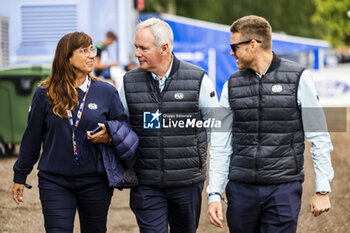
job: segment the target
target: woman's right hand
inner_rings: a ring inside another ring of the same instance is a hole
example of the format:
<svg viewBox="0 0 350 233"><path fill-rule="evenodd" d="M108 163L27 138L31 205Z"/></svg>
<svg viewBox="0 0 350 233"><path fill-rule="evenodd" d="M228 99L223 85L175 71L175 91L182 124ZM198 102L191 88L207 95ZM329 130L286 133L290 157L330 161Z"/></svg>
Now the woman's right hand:
<svg viewBox="0 0 350 233"><path fill-rule="evenodd" d="M14 183L12 190L13 198L13 200L19 205L22 201L23 203L23 195L24 185L22 184Z"/></svg>

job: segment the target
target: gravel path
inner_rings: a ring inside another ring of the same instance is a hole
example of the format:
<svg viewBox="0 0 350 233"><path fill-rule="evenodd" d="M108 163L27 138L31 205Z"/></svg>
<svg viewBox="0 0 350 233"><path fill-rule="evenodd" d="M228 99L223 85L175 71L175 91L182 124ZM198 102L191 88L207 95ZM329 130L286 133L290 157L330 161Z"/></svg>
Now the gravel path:
<svg viewBox="0 0 350 233"><path fill-rule="evenodd" d="M332 154L332 161L335 172L335 177L332 183L332 192L331 196L332 210L316 218L309 212L309 203L314 192L314 174L312 166L311 155L309 152L305 153L305 162L306 178L303 184L303 197L302 206L299 218L298 229L298 233L341 233L348 232L350 227L350 155L350 132L349 128L350 122L350 117L348 117L348 127L347 132L339 133L331 133L334 150ZM12 167L17 157L0 158L0 233L44 233L43 220L38 194L36 170L28 177L28 183L34 186L31 190L26 189L24 195L24 202L21 206L17 206L12 200L11 192L13 171L12 173ZM108 232L112 233L116 232L121 233L134 233L138 232L136 220L132 212L129 208L129 190L120 191L115 190L108 216ZM222 229L216 228L210 224L206 215L207 207L207 199L203 191L202 213L198 233L227 233L229 232L226 226ZM74 233L79 233L79 223L76 221ZM310 146L308 143L305 151L309 151ZM346 115L350 116L350 110L349 108Z"/></svg>

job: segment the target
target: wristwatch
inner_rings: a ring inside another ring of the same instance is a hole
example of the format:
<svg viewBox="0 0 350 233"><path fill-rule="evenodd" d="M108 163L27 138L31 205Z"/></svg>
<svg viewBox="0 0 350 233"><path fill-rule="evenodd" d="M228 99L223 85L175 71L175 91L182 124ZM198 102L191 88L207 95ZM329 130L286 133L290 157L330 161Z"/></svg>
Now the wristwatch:
<svg viewBox="0 0 350 233"><path fill-rule="evenodd" d="M226 198L222 197L222 195L218 192L210 192L212 193L208 193L208 197L215 195L218 195L222 201L224 201L227 205L228 203L228 202Z"/></svg>
<svg viewBox="0 0 350 233"><path fill-rule="evenodd" d="M320 192L315 192L322 195L324 195L330 193L327 191L318 191Z"/></svg>

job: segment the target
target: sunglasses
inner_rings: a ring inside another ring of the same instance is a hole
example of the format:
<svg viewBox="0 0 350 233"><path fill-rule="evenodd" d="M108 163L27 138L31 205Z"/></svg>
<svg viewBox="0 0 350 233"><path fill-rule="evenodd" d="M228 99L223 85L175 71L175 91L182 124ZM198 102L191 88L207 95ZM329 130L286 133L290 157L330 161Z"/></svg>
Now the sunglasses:
<svg viewBox="0 0 350 233"><path fill-rule="evenodd" d="M249 40L237 43L231 44L230 43L231 50L235 53L236 53L236 49L237 49L239 45L244 44L249 44L253 39L251 39ZM255 41L259 43L261 43L261 42L260 40L256 40L254 39Z"/></svg>

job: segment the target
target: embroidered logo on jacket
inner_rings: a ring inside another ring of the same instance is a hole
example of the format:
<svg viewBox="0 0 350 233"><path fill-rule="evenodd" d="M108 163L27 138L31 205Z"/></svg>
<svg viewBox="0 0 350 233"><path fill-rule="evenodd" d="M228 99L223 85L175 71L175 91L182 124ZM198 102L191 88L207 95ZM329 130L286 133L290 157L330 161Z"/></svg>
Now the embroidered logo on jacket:
<svg viewBox="0 0 350 233"><path fill-rule="evenodd" d="M180 93L175 93L174 97L176 98L174 99L180 100L184 98L184 93L178 92Z"/></svg>
<svg viewBox="0 0 350 233"><path fill-rule="evenodd" d="M272 87L272 92L277 93L278 93L282 92L283 88L282 85L278 84L274 85Z"/></svg>
<svg viewBox="0 0 350 233"><path fill-rule="evenodd" d="M97 110L98 109L98 105L95 103L89 103L88 106L89 109L92 110Z"/></svg>

